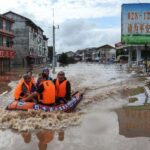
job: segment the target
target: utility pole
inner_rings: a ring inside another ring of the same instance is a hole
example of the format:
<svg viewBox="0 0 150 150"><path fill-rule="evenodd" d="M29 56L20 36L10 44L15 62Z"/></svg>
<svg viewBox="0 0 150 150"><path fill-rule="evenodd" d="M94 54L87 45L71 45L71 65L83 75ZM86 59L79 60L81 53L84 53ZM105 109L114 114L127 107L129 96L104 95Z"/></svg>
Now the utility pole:
<svg viewBox="0 0 150 150"><path fill-rule="evenodd" d="M55 68L56 58L55 45L55 29L59 29L59 26L55 27L54 16L54 7L53 10L53 56L52 67L52 71L53 75L55 72Z"/></svg>
<svg viewBox="0 0 150 150"><path fill-rule="evenodd" d="M148 72L148 68L147 59L148 51L148 47L146 43L145 46L145 68L146 72Z"/></svg>

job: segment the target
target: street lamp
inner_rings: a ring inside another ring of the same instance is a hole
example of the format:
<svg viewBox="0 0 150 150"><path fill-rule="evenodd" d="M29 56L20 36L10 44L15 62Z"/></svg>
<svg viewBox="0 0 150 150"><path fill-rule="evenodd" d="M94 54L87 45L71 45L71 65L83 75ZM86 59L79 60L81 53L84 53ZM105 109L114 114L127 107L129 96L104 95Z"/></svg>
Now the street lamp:
<svg viewBox="0 0 150 150"><path fill-rule="evenodd" d="M54 75L55 71L55 67L56 59L55 46L55 29L59 29L59 25L56 27L54 24L54 8L53 11L53 55L52 68L52 72Z"/></svg>

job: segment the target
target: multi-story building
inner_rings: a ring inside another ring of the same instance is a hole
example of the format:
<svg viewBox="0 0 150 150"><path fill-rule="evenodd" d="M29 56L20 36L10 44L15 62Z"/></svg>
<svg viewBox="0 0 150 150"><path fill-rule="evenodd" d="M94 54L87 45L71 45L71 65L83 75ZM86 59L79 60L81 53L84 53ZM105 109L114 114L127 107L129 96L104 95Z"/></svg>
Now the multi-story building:
<svg viewBox="0 0 150 150"><path fill-rule="evenodd" d="M14 34L12 28L14 22L15 21L11 19L2 15L0 15L0 73L4 73L5 72L10 71L11 65L11 59L14 58L15 54L14 48L13 45Z"/></svg>
<svg viewBox="0 0 150 150"><path fill-rule="evenodd" d="M85 62L92 61L92 56L93 48L85 48L87 49L79 50L76 51L76 55L77 59L81 60L81 61ZM81 59L79 59L79 58L80 58Z"/></svg>
<svg viewBox="0 0 150 150"><path fill-rule="evenodd" d="M92 61L99 61L101 63L109 63L110 61L114 61L116 57L116 49L113 47L109 45L105 45L98 47L93 50L92 55Z"/></svg>
<svg viewBox="0 0 150 150"><path fill-rule="evenodd" d="M99 47L88 48L81 50L76 51L76 56L82 59L78 59L86 62L87 61L96 62L105 63L109 63L109 61L114 60L115 60L116 56L116 49L113 47L109 45L104 45Z"/></svg>
<svg viewBox="0 0 150 150"><path fill-rule="evenodd" d="M45 56L43 60L44 63L48 62L48 39L45 34L44 36L43 34L43 46L42 44L43 50L43 54L41 55Z"/></svg>
<svg viewBox="0 0 150 150"><path fill-rule="evenodd" d="M3 15L13 19L15 22L13 28L15 37L14 40L14 47L16 51L16 58L13 63L15 64L13 65L27 65L43 63L46 58L44 57L48 56L44 54L43 41L43 30L38 26L31 20L25 17L13 12L10 11L4 14Z"/></svg>

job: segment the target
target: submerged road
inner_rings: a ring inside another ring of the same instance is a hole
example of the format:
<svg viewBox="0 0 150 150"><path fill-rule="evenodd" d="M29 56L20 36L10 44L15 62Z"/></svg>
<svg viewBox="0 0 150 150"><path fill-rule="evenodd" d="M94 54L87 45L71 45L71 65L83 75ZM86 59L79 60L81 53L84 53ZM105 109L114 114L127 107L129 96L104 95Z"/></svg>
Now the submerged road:
<svg viewBox="0 0 150 150"><path fill-rule="evenodd" d="M83 99L83 100L77 108L78 112L73 114L77 116L79 115L76 113L82 113L80 120L80 123L74 126L70 126L70 121L73 121L64 113L64 119L66 116L66 128L61 128L57 130L49 130L43 129L39 131L25 132L17 132L9 129L0 131L0 150L8 149L9 150L27 150L25 149L34 150L67 150L65 149L72 150L94 150L139 150L143 149L148 150L150 146L149 135L149 119L150 113L148 112L136 112L120 109L127 104L127 99L125 96L123 91L128 87L135 87L144 84L142 81L138 81L134 76L134 74L130 74L125 71L120 70L118 66L111 65L107 66L95 64L75 64L68 67L63 68L59 68L56 70L62 70L66 72L66 76L71 82L73 87L73 91L79 90L85 93ZM13 90L8 93L0 97L6 102L3 107L9 103L12 96ZM13 80L10 84L13 89L16 84ZM138 127L139 117L141 121ZM60 122L55 122L57 126ZM133 122L129 121L134 118ZM53 123L54 119L51 119L52 123ZM7 129L7 123L6 126Z"/></svg>

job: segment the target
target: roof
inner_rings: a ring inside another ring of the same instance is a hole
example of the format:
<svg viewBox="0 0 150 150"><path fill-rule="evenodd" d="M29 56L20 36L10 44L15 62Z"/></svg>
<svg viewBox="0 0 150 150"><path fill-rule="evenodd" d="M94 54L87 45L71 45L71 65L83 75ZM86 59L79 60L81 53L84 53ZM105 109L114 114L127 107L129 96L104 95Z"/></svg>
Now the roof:
<svg viewBox="0 0 150 150"><path fill-rule="evenodd" d="M4 16L8 14L13 14L18 16L28 21L29 24L39 29L43 32L43 30L38 26L30 19L21 15L11 11L9 11L3 14L3 16Z"/></svg>
<svg viewBox="0 0 150 150"><path fill-rule="evenodd" d="M48 39L45 34L44 36L43 34L43 39L47 41Z"/></svg>
<svg viewBox="0 0 150 150"><path fill-rule="evenodd" d="M0 18L7 20L13 23L16 22L14 20L10 18L0 14Z"/></svg>
<svg viewBox="0 0 150 150"><path fill-rule="evenodd" d="M104 48L109 48L114 49L116 48L110 45L106 44L105 45L98 47L97 48L97 49Z"/></svg>
<svg viewBox="0 0 150 150"><path fill-rule="evenodd" d="M74 55L74 52L73 51L69 51L65 53L69 54L67 53L73 53Z"/></svg>

